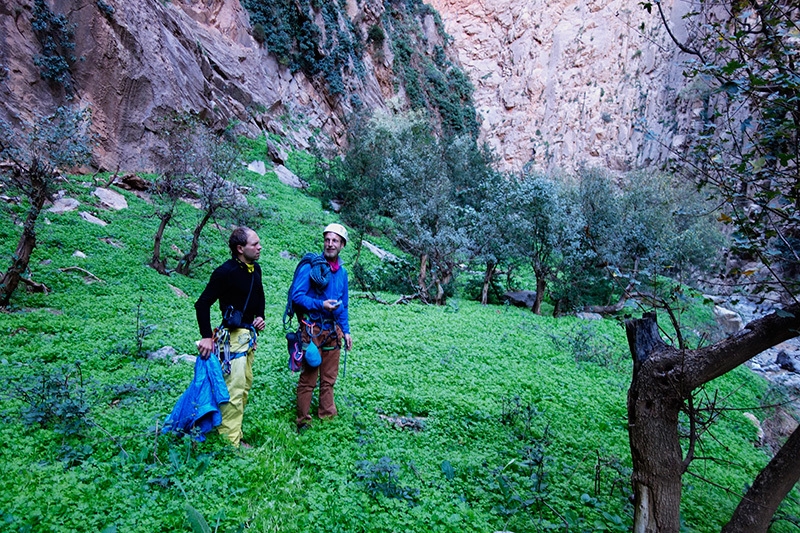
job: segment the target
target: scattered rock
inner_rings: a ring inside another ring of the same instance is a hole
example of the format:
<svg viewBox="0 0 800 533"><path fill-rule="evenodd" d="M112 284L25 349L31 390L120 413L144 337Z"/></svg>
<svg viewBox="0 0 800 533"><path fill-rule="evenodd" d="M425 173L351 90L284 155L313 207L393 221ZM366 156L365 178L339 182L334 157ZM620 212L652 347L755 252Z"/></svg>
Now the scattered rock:
<svg viewBox="0 0 800 533"><path fill-rule="evenodd" d="M748 412L746 412L742 415L751 422L755 427L757 431L757 441L756 446L762 446L764 443L765 434L760 422L756 416Z"/></svg>
<svg viewBox="0 0 800 533"><path fill-rule="evenodd" d="M332 198L329 202L330 207L332 211L336 213L340 213L342 208L342 204L339 202L333 199Z"/></svg>
<svg viewBox="0 0 800 533"><path fill-rule="evenodd" d="M288 155L285 149L269 140L267 140L267 152L271 160L276 163L282 165L287 161Z"/></svg>
<svg viewBox="0 0 800 533"><path fill-rule="evenodd" d="M83 211L79 213L81 218L88 222L102 226L106 226L109 224L102 220L87 212Z"/></svg>
<svg viewBox="0 0 800 533"><path fill-rule="evenodd" d="M128 174L120 178L115 179L114 184L126 190L143 192L148 190L151 184L146 180L135 174Z"/></svg>
<svg viewBox="0 0 800 533"><path fill-rule="evenodd" d="M279 253L279 256L283 259L284 259L288 260L293 258L292 254L289 252L285 250Z"/></svg>
<svg viewBox="0 0 800 533"><path fill-rule="evenodd" d="M536 291L508 291L503 296L503 300L517 307L524 307L532 310L536 297Z"/></svg>
<svg viewBox="0 0 800 533"><path fill-rule="evenodd" d="M274 170L280 182L284 184L295 188L304 189L308 188L309 185L283 165L277 165Z"/></svg>
<svg viewBox="0 0 800 533"><path fill-rule="evenodd" d="M186 354L182 354L180 355L176 355L171 358L173 364L180 362L186 362L191 364L195 364L197 356Z"/></svg>
<svg viewBox="0 0 800 533"><path fill-rule="evenodd" d="M179 288L168 284L168 285L172 291L176 294L176 296L183 298L188 297L186 293Z"/></svg>
<svg viewBox="0 0 800 533"><path fill-rule="evenodd" d="M736 312L717 305L714 306L713 313L717 322L727 335L731 336L739 332L744 326L741 316Z"/></svg>
<svg viewBox="0 0 800 533"><path fill-rule="evenodd" d="M123 248L124 246L122 242L116 239L109 237L103 237L105 238L100 238L99 240L116 248Z"/></svg>
<svg viewBox="0 0 800 533"><path fill-rule="evenodd" d="M411 417L395 416L379 415L380 418L390 423L399 429L410 429L414 431L423 431L425 428L425 417Z"/></svg>
<svg viewBox="0 0 800 533"><path fill-rule="evenodd" d="M800 369L800 362L794 354L788 354L784 349L778 352L776 357L775 364L784 370L797 373Z"/></svg>
<svg viewBox="0 0 800 533"><path fill-rule="evenodd" d="M72 211L76 209L80 204L77 200L70 198L59 198L54 201L53 206L46 211L57 214L60 214Z"/></svg>
<svg viewBox="0 0 800 533"><path fill-rule="evenodd" d="M109 189L98 187L91 193L95 196L100 199L102 206L114 210L119 210L128 208L127 201L123 195L115 191Z"/></svg>
<svg viewBox="0 0 800 533"><path fill-rule="evenodd" d="M587 320L602 320L603 316L597 313L587 312L578 312L575 317Z"/></svg>
<svg viewBox="0 0 800 533"><path fill-rule="evenodd" d="M247 168L251 171L263 176L267 172L265 163L262 161L254 161L249 164Z"/></svg>
<svg viewBox="0 0 800 533"><path fill-rule="evenodd" d="M85 253L81 252L83 251L76 250L72 255L72 257L76 257L79 258L84 259L87 257Z"/></svg>
<svg viewBox="0 0 800 533"><path fill-rule="evenodd" d="M46 259L41 261L40 260L40 265L48 265L52 263L52 260L48 259Z"/></svg>
<svg viewBox="0 0 800 533"><path fill-rule="evenodd" d="M147 360L158 360L170 358L175 358L177 351L171 346L164 346L158 350L151 352L147 354Z"/></svg>

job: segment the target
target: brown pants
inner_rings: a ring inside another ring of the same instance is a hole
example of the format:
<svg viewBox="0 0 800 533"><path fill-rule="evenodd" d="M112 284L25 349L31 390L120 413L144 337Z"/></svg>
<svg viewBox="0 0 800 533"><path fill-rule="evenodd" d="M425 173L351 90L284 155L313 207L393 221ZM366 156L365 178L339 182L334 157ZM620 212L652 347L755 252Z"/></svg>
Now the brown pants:
<svg viewBox="0 0 800 533"><path fill-rule="evenodd" d="M337 411L334 401L334 387L338 374L341 347L340 340L343 336L340 329L337 325L335 331L327 330L320 330L319 326L312 326L311 331L313 335L309 335L309 328L301 326L303 343L313 341L319 349L322 361L319 367L311 368L305 364L299 378L297 388L297 417L296 422L298 426L311 420L310 409L313 393L319 377L320 388L318 414L319 418L329 418L337 415Z"/></svg>

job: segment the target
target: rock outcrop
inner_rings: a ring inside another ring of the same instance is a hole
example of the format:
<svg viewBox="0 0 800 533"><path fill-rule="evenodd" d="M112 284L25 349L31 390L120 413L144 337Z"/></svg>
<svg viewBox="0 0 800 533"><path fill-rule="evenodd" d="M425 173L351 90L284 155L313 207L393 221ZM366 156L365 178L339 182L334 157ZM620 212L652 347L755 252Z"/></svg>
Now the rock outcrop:
<svg viewBox="0 0 800 533"><path fill-rule="evenodd" d="M151 168L160 143L155 133L161 120L175 111L194 113L221 128L235 123L242 133L255 134L268 130L285 136L293 145L306 146L312 130L320 129L335 141L341 141L344 131L343 119L351 110L346 99L331 99L300 72L290 72L252 38L248 17L238 0L173 1L141 0L136 2L80 0L50 2L52 11L69 19L74 32L74 55L77 59L70 67L74 89L73 103L92 106L93 128L99 142L94 161L100 169L143 170ZM13 0L0 4L0 116L14 124L48 112L66 100L63 88L44 81L33 60L43 52L31 25L34 8L33 0ZM349 89L359 94L360 101L369 108L383 106L384 96L369 57L365 57L367 76L348 81ZM355 9L355 15L368 24L377 15L363 7ZM280 116L305 117L291 124L281 122Z"/></svg>
<svg viewBox="0 0 800 533"><path fill-rule="evenodd" d="M669 126L687 118L686 110L676 109L676 93L683 84L680 54L666 33L655 9L651 15L636 3L619 0L568 0L519 2L512 0L429 0L442 16L447 33L452 35L461 63L475 85L475 105L482 119L482 136L500 157L507 170L520 170L525 166L572 168L580 164L623 170L663 161L666 146L675 141ZM678 38L685 38L682 19L690 4L666 0L661 3Z"/></svg>

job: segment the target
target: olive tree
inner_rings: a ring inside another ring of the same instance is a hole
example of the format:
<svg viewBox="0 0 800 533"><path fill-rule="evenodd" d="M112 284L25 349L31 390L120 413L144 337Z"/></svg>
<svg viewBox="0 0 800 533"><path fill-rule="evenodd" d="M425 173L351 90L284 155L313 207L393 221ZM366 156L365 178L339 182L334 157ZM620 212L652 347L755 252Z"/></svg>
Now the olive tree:
<svg viewBox="0 0 800 533"><path fill-rule="evenodd" d="M62 106L52 114L36 118L32 123L22 122L15 127L4 121L0 121L0 185L8 191L20 194L27 204L27 210L18 242L9 266L0 279L0 306L7 306L12 295L21 281L30 282L25 276L32 253L36 245L36 224L45 202L53 194L55 185L64 177L61 173L88 162L91 154L91 137L88 132L90 114L87 109L73 109Z"/></svg>
<svg viewBox="0 0 800 533"><path fill-rule="evenodd" d="M159 224L153 239L153 250L149 265L160 273L168 276L167 258L161 253L165 231L174 217L178 202L183 199L196 198L200 213L192 233L189 249L178 260L175 272L186 275L198 254L201 235L208 222L218 216L233 220L248 217L249 212L244 198L239 194L233 179L239 163L239 152L235 144L210 130L207 126L192 116L180 114L164 120L159 131L163 144L159 159L159 170L150 188Z"/></svg>
<svg viewBox="0 0 800 533"><path fill-rule="evenodd" d="M452 282L460 256L466 251L468 236L463 219L465 211L457 202L452 174L446 162L447 144L436 138L427 119L420 114L411 113L398 116L375 115L364 127L354 131L343 165L344 175L342 181L334 185L336 196L342 200L342 217L363 230L383 233L391 238L398 247L418 260L417 294L422 300L444 305L447 297L447 287Z"/></svg>

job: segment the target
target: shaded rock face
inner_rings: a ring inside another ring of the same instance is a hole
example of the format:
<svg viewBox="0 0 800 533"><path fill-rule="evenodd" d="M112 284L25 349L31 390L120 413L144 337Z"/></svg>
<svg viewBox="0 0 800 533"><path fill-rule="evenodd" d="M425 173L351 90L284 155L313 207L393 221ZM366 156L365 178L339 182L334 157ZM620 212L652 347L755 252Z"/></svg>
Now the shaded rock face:
<svg viewBox="0 0 800 533"><path fill-rule="evenodd" d="M254 134L281 127L274 119L285 114L306 116L307 122L298 130L283 131L296 145L305 143L312 129L320 128L335 141L342 141L345 127L340 117L350 112L346 102L331 101L301 74L291 74L252 38L247 14L237 0L173 0L107 1L113 12L103 11L94 0L64 0L49 3L52 12L65 16L74 27L75 60L70 69L75 90L72 103L92 106L93 128L99 142L94 163L103 170L151 170L161 147L155 132L161 120L175 110L194 113L220 128L236 122L241 133ZM31 25L34 2L30 0L13 0L0 4L0 116L16 126L21 119L30 121L35 112L47 113L66 101L64 89L43 80L33 59L43 52ZM368 107L382 106L384 97L370 64L366 78L350 83ZM366 24L374 21L360 14Z"/></svg>
<svg viewBox="0 0 800 533"><path fill-rule="evenodd" d="M666 155L664 146L679 141L664 125L689 120L689 110L676 108L676 97L683 82L680 56L666 33L654 7L650 15L636 3L619 0L534 0L523 2L511 0L429 0L442 17L447 33L453 36L461 63L475 85L474 103L482 119L482 137L494 150L507 170L520 170L525 167L574 169L579 164L625 170L662 161ZM662 1L674 33L680 40L686 37L681 17L690 7L689 3Z"/></svg>

